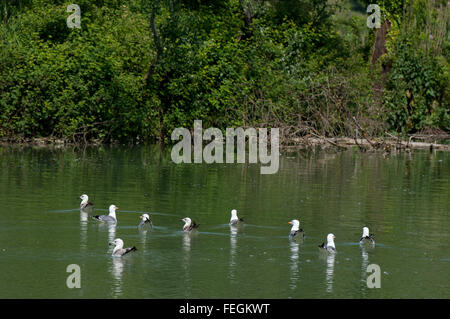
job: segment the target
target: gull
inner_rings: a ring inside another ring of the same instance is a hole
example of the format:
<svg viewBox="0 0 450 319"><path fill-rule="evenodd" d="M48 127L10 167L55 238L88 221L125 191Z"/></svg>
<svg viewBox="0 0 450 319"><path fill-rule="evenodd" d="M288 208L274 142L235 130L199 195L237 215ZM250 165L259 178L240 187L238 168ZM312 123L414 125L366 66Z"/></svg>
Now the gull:
<svg viewBox="0 0 450 319"><path fill-rule="evenodd" d="M373 236L373 234L369 234L369 228L367 227L363 227L363 231L362 236L360 240L360 244L369 243L374 245L375 243Z"/></svg>
<svg viewBox="0 0 450 319"><path fill-rule="evenodd" d="M111 246L115 246L113 250L112 256L116 256L120 257L132 251L136 251L137 250L135 246L128 248L123 248L124 244L123 240L119 238L118 238L108 244Z"/></svg>
<svg viewBox="0 0 450 319"><path fill-rule="evenodd" d="M151 227L153 226L152 223L148 214L144 214L139 217L141 219L142 219L138 227L142 227L146 225L150 225L148 226Z"/></svg>
<svg viewBox="0 0 450 319"><path fill-rule="evenodd" d="M331 233L327 235L327 242L326 246L323 242L319 247L320 249L326 251L330 253L336 253L336 250L334 242L335 236Z"/></svg>
<svg viewBox="0 0 450 319"><path fill-rule="evenodd" d="M287 223L292 225L289 236L291 239L298 238L304 238L305 236L304 230L300 228L299 229L300 221L295 219L290 221Z"/></svg>
<svg viewBox="0 0 450 319"><path fill-rule="evenodd" d="M232 225L236 225L236 226L244 222L245 221L241 218L238 218L237 214L237 210L233 209L231 212L231 216L230 223L228 224Z"/></svg>
<svg viewBox="0 0 450 319"><path fill-rule="evenodd" d="M187 232L188 232L199 227L199 225L194 222L188 217L181 219L185 224L184 223L183 230Z"/></svg>
<svg viewBox="0 0 450 319"><path fill-rule="evenodd" d="M93 206L93 204L92 203L87 200L89 200L88 195L84 194L80 196L80 198L82 201L80 204L80 209L92 208Z"/></svg>
<svg viewBox="0 0 450 319"><path fill-rule="evenodd" d="M114 205L110 205L109 208L109 214L107 215L97 215L93 216L93 218L104 222L112 222L117 223L116 212L119 208Z"/></svg>

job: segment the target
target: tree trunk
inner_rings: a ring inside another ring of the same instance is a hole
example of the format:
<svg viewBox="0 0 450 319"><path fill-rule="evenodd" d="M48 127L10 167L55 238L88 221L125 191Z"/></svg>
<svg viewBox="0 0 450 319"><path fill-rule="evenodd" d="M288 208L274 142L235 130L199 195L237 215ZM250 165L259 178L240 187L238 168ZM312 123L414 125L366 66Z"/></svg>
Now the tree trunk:
<svg viewBox="0 0 450 319"><path fill-rule="evenodd" d="M376 66L378 60L383 54L387 53L386 44L386 36L391 24L387 19L376 32L374 45L373 48L371 60L372 68L372 72L377 72ZM381 68L381 76L380 80L375 82L372 89L374 96L376 107L381 107L382 105L383 95L386 83L388 78L388 74L392 67L392 61L387 60L382 63Z"/></svg>

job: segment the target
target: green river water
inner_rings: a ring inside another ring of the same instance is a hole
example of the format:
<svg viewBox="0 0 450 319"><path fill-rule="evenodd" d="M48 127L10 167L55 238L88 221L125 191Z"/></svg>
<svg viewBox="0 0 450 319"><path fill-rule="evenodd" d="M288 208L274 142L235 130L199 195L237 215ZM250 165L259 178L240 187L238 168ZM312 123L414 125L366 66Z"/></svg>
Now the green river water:
<svg viewBox="0 0 450 319"><path fill-rule="evenodd" d="M258 164L173 164L169 150L150 145L131 147L89 147L85 149L63 149L0 146L0 298L450 298L450 153L421 151L383 156L377 153L362 153L353 150L334 153L305 151L281 155L279 173L261 176ZM106 213L110 203L119 207L116 227L92 220L88 215ZM121 237L127 246L135 246L138 250L120 258L112 257L109 242ZM68 288L66 267L71 264L79 265L81 273L81 288ZM377 264L381 271L381 288L367 288L367 266ZM322 256L317 246L325 241L329 232L336 236L337 255ZM306 235L304 242L289 241L290 219L299 219ZM363 249L359 244L363 226L368 226L376 241L375 249ZM190 216L200 225L198 233L183 234L180 218ZM79 210L80 194L87 194L96 207L92 213L85 214ZM232 229L228 224L232 208L245 220L244 228ZM140 231L138 226L141 213L150 213L154 226L152 230Z"/></svg>

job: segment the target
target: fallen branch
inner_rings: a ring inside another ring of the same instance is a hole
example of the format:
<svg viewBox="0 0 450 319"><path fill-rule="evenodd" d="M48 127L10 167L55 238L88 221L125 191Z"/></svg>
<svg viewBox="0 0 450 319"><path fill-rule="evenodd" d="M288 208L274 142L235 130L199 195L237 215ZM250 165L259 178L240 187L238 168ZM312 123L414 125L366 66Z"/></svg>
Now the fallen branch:
<svg viewBox="0 0 450 319"><path fill-rule="evenodd" d="M314 128L310 128L310 134L315 136L327 142L336 147L341 148L346 148L344 147L343 147L329 140L325 137L321 136ZM313 132L311 131L315 131L315 133Z"/></svg>
<svg viewBox="0 0 450 319"><path fill-rule="evenodd" d="M339 148L349 148L357 145L360 149L363 146L372 146L366 139L350 138L348 137L336 138L332 141L326 138L316 134L310 133L315 137L309 137L295 138L291 139L292 143L296 144L299 146L318 145L322 145L326 143L330 144ZM450 145L442 144L419 142L410 142L400 141L396 138L390 140L385 138L384 144L392 147L395 146L399 149L434 149L439 150L450 151Z"/></svg>
<svg viewBox="0 0 450 319"><path fill-rule="evenodd" d="M353 117L352 117L355 123L358 128L359 129L360 129L363 135L363 136L371 146L371 147L375 149L378 148L378 147L371 142L367 137L367 135L364 129L360 126L355 117L354 115Z"/></svg>

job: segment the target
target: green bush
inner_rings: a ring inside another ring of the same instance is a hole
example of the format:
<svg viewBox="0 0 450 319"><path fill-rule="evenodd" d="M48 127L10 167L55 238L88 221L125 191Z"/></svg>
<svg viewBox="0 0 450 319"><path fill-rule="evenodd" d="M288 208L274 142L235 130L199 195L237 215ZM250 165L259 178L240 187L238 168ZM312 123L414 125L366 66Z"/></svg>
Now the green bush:
<svg viewBox="0 0 450 319"><path fill-rule="evenodd" d="M407 133L414 132L426 128L439 128L445 130L450 130L449 97L449 89L450 83L448 57L441 56L442 48L448 47L448 38L441 39L435 36L442 31L446 34L446 25L437 17L448 9L420 0L415 0L403 16L402 26L398 36L393 41L393 49L389 56L392 61L392 68L390 72L385 94L384 103L389 113L387 119L390 129Z"/></svg>
<svg viewBox="0 0 450 319"><path fill-rule="evenodd" d="M90 11L82 11L82 29L69 29L66 25L66 5L48 5L34 4L33 10L22 12L12 24L2 26L3 43L0 76L0 119L0 135L45 136L67 137L75 140L97 138L108 140L118 140L141 136L150 125L143 126L142 118L148 114L149 102L143 101L142 92L145 84L142 77L151 59L151 43L145 16L130 11L125 5L117 9L92 7Z"/></svg>
<svg viewBox="0 0 450 319"><path fill-rule="evenodd" d="M425 54L407 28L389 44L393 49L388 58L393 60L381 110L373 108L371 79L375 77L369 65L373 36L365 26L366 15L343 7L342 11L336 11L337 6L325 6L327 1L239 1L105 0L99 1L79 0L82 16L80 29L67 29L67 1L35 1L1 2L0 47L0 136L59 137L77 141L97 139L104 141L162 140L169 141L172 130L177 127L192 127L194 119L202 119L205 127L278 126L289 135L305 135L312 131L329 136L354 134L353 116L372 134L382 134L387 124L391 130L413 131L425 127L438 127L449 130L448 97L449 93L448 42L442 43L442 54ZM152 11L155 15L155 24L161 43L159 51L149 20ZM399 16L403 1L395 1L395 17ZM150 69L151 77L145 77Z"/></svg>

